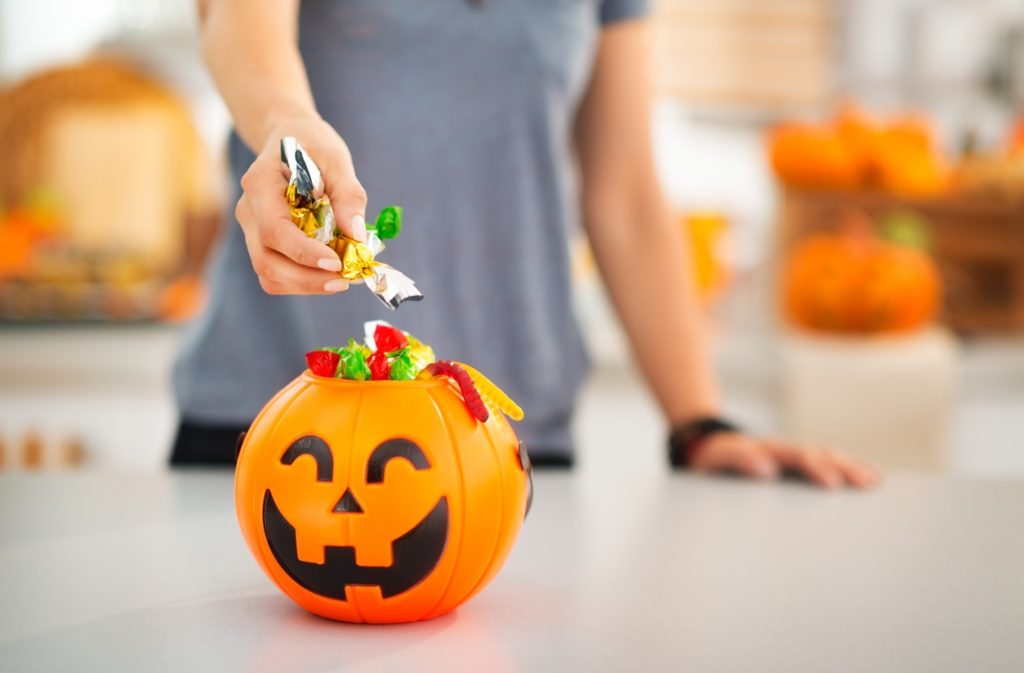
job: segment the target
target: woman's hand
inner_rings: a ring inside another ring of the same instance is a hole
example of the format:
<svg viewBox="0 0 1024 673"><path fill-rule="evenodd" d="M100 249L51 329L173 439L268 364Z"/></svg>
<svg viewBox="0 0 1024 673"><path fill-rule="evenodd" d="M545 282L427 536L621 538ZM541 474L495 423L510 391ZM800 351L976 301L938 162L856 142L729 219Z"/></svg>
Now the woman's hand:
<svg viewBox="0 0 1024 673"><path fill-rule="evenodd" d="M338 226L347 235L362 242L366 238L365 219L366 193L356 177L350 152L341 137L324 120L312 115L305 115L275 124L267 134L264 147L241 180L242 194L236 207L235 214L244 234L246 246L261 286L268 294L333 294L347 289L348 283L337 275L342 265L336 253L324 244L308 237L292 222L285 196L288 176L280 158L280 139L286 136L294 136L320 167Z"/></svg>
<svg viewBox="0 0 1024 673"><path fill-rule="evenodd" d="M757 439L738 433L721 432L710 435L696 449L690 459L692 470L700 472L736 472L759 479L774 479L784 472L796 473L825 488L832 489L848 486L859 488L869 488L879 483L880 475L875 469L860 461L840 452L816 449L770 440Z"/></svg>

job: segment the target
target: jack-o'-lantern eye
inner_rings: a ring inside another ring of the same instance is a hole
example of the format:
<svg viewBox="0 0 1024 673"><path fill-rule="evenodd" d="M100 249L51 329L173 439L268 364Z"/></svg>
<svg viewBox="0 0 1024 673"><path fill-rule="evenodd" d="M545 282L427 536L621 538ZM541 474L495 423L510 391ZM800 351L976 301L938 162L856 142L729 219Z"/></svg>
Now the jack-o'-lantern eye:
<svg viewBox="0 0 1024 673"><path fill-rule="evenodd" d="M280 462L285 465L292 465L300 456L309 455L313 457L316 462L317 470L317 482L331 482L333 477L333 458L330 448L325 441L315 435L306 435L294 441L283 454Z"/></svg>
<svg viewBox="0 0 1024 673"><path fill-rule="evenodd" d="M386 467L389 461L396 459L402 459L407 461L417 470L423 470L431 467L430 462L420 447L410 440L403 438L393 438L382 443L374 449L367 462L366 484L379 484L383 482Z"/></svg>

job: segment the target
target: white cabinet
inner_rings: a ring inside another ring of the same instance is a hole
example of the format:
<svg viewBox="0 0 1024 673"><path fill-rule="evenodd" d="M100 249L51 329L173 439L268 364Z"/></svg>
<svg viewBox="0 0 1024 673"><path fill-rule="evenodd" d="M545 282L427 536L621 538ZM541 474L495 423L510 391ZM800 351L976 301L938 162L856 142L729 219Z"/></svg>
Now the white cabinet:
<svg viewBox="0 0 1024 673"><path fill-rule="evenodd" d="M0 437L3 441L5 465L21 464L26 437L37 435L42 439L44 465L55 463L57 450L70 438L80 441L86 464L121 469L153 469L165 463L177 419L170 389L170 370L180 328L164 325L109 325L55 326L5 326L0 329Z"/></svg>

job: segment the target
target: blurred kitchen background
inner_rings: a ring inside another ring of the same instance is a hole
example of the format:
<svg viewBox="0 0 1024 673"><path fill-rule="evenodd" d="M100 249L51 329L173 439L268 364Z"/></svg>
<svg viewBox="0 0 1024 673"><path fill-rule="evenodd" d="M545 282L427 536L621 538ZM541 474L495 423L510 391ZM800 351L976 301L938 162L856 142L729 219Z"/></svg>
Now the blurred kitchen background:
<svg viewBox="0 0 1024 673"><path fill-rule="evenodd" d="M662 178L694 250L695 272L716 338L716 360L730 414L756 430L844 448L893 470L934 470L988 476L1024 474L1024 2L1013 0L656 0L653 37L659 95L654 138ZM227 212L224 149L230 120L199 60L194 3L184 0L0 0L0 469L157 468L164 464L176 421L168 375L180 327L203 302L203 266ZM577 425L582 469L662 470L664 429L608 308L585 244L579 242L573 264L580 315L596 367L584 393Z"/></svg>

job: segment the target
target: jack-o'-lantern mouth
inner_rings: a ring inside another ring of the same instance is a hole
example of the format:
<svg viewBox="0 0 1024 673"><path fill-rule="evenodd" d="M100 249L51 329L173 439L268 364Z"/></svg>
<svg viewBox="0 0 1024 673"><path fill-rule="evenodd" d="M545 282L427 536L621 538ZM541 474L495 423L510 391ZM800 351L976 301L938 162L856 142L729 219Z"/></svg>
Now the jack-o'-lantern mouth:
<svg viewBox="0 0 1024 673"><path fill-rule="evenodd" d="M321 596L341 601L347 601L346 586L378 586L383 599L407 592L426 578L438 564L446 546L449 523L449 509L446 497L441 497L429 513L409 531L392 542L393 565L382 567L357 565L355 558L355 549L350 546L325 546L323 564L302 561L298 557L295 528L281 513L269 489L264 495L263 512L263 524L268 546L282 569L300 586Z"/></svg>

